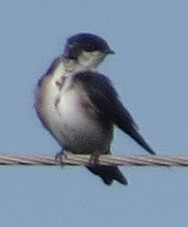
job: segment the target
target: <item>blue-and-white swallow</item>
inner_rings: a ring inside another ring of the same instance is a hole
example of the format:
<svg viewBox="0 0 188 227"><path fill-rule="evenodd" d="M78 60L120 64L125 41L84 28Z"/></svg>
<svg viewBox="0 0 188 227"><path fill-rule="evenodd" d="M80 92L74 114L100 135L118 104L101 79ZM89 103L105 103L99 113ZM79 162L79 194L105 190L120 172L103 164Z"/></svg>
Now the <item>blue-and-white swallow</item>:
<svg viewBox="0 0 188 227"><path fill-rule="evenodd" d="M39 81L36 92L36 110L40 119L45 127L57 141L62 148L62 155L64 150L76 154L111 154L110 148L113 137L113 132L114 126L117 126L132 138L147 151L151 154L156 154L151 147L150 147L139 133L132 117L120 100L116 91L109 79L96 71L97 66L103 61L106 56L115 53L103 38L92 34L84 33L80 33L69 38L65 46L64 53L53 61L49 68ZM86 167L94 174L99 175L108 186L115 180L126 186L127 180L116 166L111 166L93 165Z"/></svg>

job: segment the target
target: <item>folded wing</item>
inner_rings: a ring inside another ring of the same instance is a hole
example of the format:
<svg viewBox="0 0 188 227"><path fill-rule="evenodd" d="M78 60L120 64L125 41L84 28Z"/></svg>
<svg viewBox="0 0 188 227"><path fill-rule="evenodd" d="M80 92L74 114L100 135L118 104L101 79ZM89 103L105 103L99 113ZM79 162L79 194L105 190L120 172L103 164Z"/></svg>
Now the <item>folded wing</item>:
<svg viewBox="0 0 188 227"><path fill-rule="evenodd" d="M133 139L148 152L153 155L156 153L153 150L139 133L135 123L131 115L123 105L119 99L118 95L115 89L112 85L109 79L103 75L96 72L89 71L85 72L81 72L76 74L74 78L76 82L80 83L88 95L92 102L103 117L107 118L118 127L126 133Z"/></svg>

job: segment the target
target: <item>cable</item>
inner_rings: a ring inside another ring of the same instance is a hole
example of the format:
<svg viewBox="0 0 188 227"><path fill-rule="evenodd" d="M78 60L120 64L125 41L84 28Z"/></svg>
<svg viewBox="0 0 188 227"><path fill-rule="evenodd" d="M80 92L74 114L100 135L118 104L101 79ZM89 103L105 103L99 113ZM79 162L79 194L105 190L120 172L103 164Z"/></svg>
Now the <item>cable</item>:
<svg viewBox="0 0 188 227"><path fill-rule="evenodd" d="M87 166L99 164L99 165L114 166L188 166L188 157L184 156L148 156L119 156L105 155L101 155L96 159L94 155L95 162L93 162L93 156L89 155L76 155L70 154L65 156L60 160L55 160L54 156L26 155L0 155L0 165L40 165L38 166L44 165L42 166L51 165L83 165Z"/></svg>

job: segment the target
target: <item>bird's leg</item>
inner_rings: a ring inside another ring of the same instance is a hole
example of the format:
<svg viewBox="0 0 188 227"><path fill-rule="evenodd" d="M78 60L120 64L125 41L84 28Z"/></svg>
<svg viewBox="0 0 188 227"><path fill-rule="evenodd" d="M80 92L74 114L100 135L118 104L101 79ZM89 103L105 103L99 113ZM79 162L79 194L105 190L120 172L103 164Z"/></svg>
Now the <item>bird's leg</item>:
<svg viewBox="0 0 188 227"><path fill-rule="evenodd" d="M96 151L92 153L90 158L89 161L90 165L95 165L93 166L98 165L99 161L100 152L97 150Z"/></svg>
<svg viewBox="0 0 188 227"><path fill-rule="evenodd" d="M56 154L55 157L55 161L59 161L62 166L65 165L63 163L63 159L66 159L67 157L67 155L65 151L64 147L62 147L61 151Z"/></svg>

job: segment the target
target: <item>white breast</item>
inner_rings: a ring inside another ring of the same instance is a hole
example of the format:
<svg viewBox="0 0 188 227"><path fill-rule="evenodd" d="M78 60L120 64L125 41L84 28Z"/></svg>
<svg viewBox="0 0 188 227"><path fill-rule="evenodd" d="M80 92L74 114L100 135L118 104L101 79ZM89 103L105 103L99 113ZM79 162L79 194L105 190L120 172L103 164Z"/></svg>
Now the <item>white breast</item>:
<svg viewBox="0 0 188 227"><path fill-rule="evenodd" d="M36 108L39 115L45 126L51 133L59 143L60 145L64 145L69 148L72 152L77 153L89 153L93 152L98 149L105 152L109 146L109 141L112 138L104 138L103 131L101 127L94 118L93 119L87 115L86 110L83 105L83 100L84 96L83 92L80 92L80 88L78 87L71 88L72 84L72 76L69 72L68 76L66 72L63 67L64 66L60 66L53 75L49 75L44 78L42 84L41 88L38 89L37 93L36 104ZM61 89L57 85L57 81L59 81L62 76L66 77L64 84Z"/></svg>

